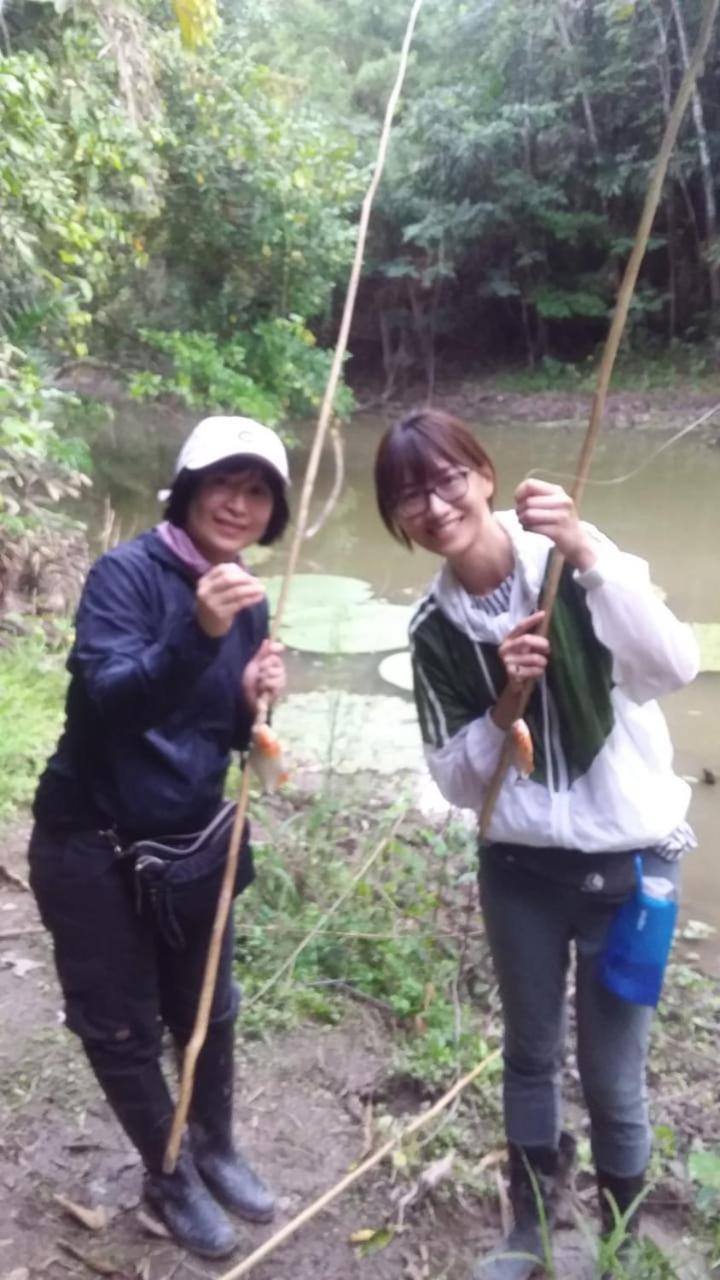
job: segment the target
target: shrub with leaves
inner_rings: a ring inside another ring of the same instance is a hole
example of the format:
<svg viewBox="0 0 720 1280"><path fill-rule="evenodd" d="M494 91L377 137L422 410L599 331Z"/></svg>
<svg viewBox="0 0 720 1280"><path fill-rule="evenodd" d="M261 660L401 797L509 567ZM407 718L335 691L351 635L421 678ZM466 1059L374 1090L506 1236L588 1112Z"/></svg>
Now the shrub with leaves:
<svg viewBox="0 0 720 1280"><path fill-rule="evenodd" d="M12 537L28 527L37 527L56 517L55 507L65 498L79 496L83 485L87 484L90 459L87 445L64 427L65 416L71 408L78 408L77 398L45 386L37 369L21 351L8 343L0 344L0 537Z"/></svg>

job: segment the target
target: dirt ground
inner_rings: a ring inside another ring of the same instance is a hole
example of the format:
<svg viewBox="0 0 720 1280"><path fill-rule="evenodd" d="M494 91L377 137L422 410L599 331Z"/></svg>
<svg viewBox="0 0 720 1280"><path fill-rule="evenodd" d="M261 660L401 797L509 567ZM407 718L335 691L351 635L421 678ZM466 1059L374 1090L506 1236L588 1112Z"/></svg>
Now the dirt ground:
<svg viewBox="0 0 720 1280"><path fill-rule="evenodd" d="M139 1162L110 1115L75 1043L64 1029L49 944L39 925L32 896L6 873L23 878L26 832L19 826L3 842L0 863L0 1063L0 1280L55 1280L103 1275L115 1280L179 1280L221 1276L348 1171L367 1152L369 1104L373 1098L386 1097L390 1058L388 1032L372 1011L354 1005L342 1025L328 1028L309 1026L266 1042L243 1045L239 1053L237 1133L248 1153L278 1194L279 1214L272 1228L238 1223L238 1253L221 1264L200 1263L152 1232L152 1221L141 1213ZM405 1227L384 1248L363 1256L349 1240L356 1231L396 1223L408 1181L396 1179L386 1163L359 1182L252 1273L262 1280L469 1280L471 1261L497 1237L500 1212L444 1182L405 1213ZM591 1280L590 1242L574 1227L571 1204L556 1237L557 1280ZM670 1234L656 1216L650 1232L672 1247L683 1280L698 1280L707 1273L690 1257L677 1232ZM94 1231L79 1225L56 1200L57 1195L90 1209L104 1208L105 1225ZM392 1109L404 1120L422 1104L409 1090L396 1095ZM592 1190L574 1190L575 1208L592 1205ZM478 1131L478 1158L487 1154L488 1140Z"/></svg>

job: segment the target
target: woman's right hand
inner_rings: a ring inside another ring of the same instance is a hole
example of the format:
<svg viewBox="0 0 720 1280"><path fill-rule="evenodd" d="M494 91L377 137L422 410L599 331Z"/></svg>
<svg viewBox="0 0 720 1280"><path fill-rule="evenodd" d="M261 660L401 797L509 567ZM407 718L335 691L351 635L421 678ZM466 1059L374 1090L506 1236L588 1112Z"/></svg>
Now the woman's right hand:
<svg viewBox="0 0 720 1280"><path fill-rule="evenodd" d="M196 616L201 629L211 638L220 638L228 633L235 617L238 613L259 603L265 596L265 591L261 583L238 564L229 562L215 565L198 580L196 595Z"/></svg>
<svg viewBox="0 0 720 1280"><path fill-rule="evenodd" d="M544 611L540 610L532 614L513 627L501 644L498 651L507 672L508 684L515 690L519 689L525 680L541 678L546 669L550 653L550 646L548 638L533 633L544 617Z"/></svg>

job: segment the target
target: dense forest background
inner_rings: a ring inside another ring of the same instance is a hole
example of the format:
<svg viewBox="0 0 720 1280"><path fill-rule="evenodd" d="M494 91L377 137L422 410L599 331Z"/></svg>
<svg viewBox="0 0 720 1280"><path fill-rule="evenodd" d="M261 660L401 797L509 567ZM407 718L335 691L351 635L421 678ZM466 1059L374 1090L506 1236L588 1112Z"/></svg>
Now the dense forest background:
<svg viewBox="0 0 720 1280"><path fill-rule="evenodd" d="M321 393L362 196L409 8L407 0L83 0L6 0L0 3L0 473L26 510L34 469L55 471L54 493L79 480L83 448L58 429L66 406L53 388L58 369L76 360L107 360L127 370L133 395L152 396L170 390L191 406L238 407L274 423L312 409ZM501 363L560 371L592 359L606 328L660 135L698 27L701 0L425 0L376 213L351 344L350 381L378 376L389 391L413 377L433 388L438 360L467 372ZM717 175L720 171L720 44L717 35L687 115L633 308L627 343L638 354L681 350L699 363L715 365L720 311L720 242L717 236ZM6 498L1 519L15 518Z"/></svg>

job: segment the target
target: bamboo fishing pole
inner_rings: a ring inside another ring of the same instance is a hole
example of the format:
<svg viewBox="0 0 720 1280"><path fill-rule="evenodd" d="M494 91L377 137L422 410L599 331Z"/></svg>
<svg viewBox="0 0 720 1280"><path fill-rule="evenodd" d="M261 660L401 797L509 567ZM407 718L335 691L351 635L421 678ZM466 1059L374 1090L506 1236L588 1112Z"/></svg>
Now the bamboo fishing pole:
<svg viewBox="0 0 720 1280"><path fill-rule="evenodd" d="M590 469L594 450L602 427L607 393L642 261L645 254L667 171L680 126L702 67L711 37L720 0L708 0L693 55L681 82L673 108L668 118L647 191L633 247L625 269L601 362L588 425L579 456L572 494L577 510L581 503ZM496 803L512 758L512 736L507 731L499 760L485 795L480 817L480 837L487 835ZM536 634L548 637L553 609L560 583L564 560L558 549L553 548L540 607L545 613ZM522 717L536 682L526 679L518 690L513 708L512 720Z"/></svg>
<svg viewBox="0 0 720 1280"><path fill-rule="evenodd" d="M374 169L362 204L355 249L336 347L306 469L300 501L297 521L271 629L271 638L277 639L290 585L297 563L308 520L310 505L326 435L332 419L333 408L345 356L363 261L371 211L385 165L393 120L406 74L413 35L423 0L413 0L399 57L397 75L387 103ZM197 1061L206 1038L211 1007L217 979L222 942L231 906L242 833L247 812L249 795L249 769L244 768L222 883L213 924L193 1032L184 1053L178 1098L163 1163L164 1172L171 1173L175 1168L192 1098ZM258 709L256 724L266 719L267 708L261 705Z"/></svg>
<svg viewBox="0 0 720 1280"><path fill-rule="evenodd" d="M483 1072L497 1061L501 1051L495 1050L485 1056L474 1068L458 1081L430 1108L416 1117L399 1135L388 1140L364 1161L271 1236L268 1240L229 1271L219 1276L217 1280L239 1280L320 1212L343 1192L406 1140L438 1115L466 1088Z"/></svg>

